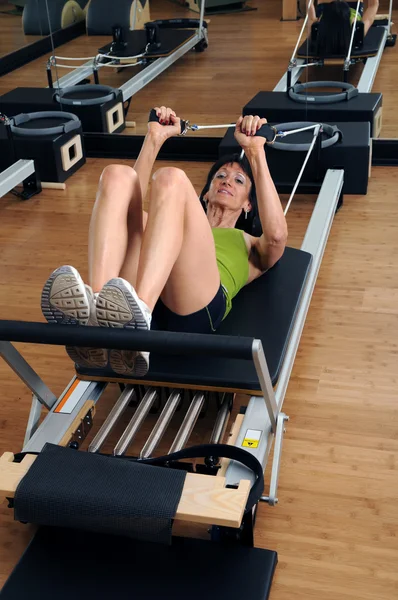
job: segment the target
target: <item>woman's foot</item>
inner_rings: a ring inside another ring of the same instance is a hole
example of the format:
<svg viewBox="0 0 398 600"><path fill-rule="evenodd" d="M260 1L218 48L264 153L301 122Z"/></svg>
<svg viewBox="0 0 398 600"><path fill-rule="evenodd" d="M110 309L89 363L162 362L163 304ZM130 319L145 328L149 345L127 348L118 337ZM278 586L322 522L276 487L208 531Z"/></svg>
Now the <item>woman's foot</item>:
<svg viewBox="0 0 398 600"><path fill-rule="evenodd" d="M96 305L96 312L99 325L106 327L128 328L142 330L149 330L151 323L151 313L147 306L138 296L131 284L122 278L114 278L107 283L98 294ZM141 377L147 373L149 368L149 352L143 352L120 350L110 350L110 366L116 373Z"/></svg>
<svg viewBox="0 0 398 600"><path fill-rule="evenodd" d="M74 267L66 265L57 269L51 274L42 291L41 304L42 313L49 323L80 325L93 325L98 326L96 315L95 297L90 287L85 285L78 271ZM71 347L67 346L66 351L72 360L82 366L102 368L108 364L108 353L106 349L95 348Z"/></svg>

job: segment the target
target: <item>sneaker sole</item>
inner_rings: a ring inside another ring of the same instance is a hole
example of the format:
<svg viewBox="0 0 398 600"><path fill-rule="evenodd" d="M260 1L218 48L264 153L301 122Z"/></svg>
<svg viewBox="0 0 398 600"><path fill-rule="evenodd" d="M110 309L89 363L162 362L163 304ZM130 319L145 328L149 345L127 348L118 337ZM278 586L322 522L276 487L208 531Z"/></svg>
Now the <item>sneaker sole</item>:
<svg viewBox="0 0 398 600"><path fill-rule="evenodd" d="M108 352L106 349L96 348L85 348L66 346L67 353L74 363L81 366L92 368L105 368L108 363Z"/></svg>
<svg viewBox="0 0 398 600"><path fill-rule="evenodd" d="M90 308L86 290L83 281L75 268L69 266L65 266L58 269L51 274L44 287L42 292L41 303L41 309L44 317L50 323L87 325L90 313Z"/></svg>
<svg viewBox="0 0 398 600"><path fill-rule="evenodd" d="M132 328L140 330L148 330L148 326L139 306L137 293L132 289L128 289L123 282L118 279L111 279L103 288L97 297L96 306L96 313L99 325L107 327Z"/></svg>
<svg viewBox="0 0 398 600"><path fill-rule="evenodd" d="M110 353L109 362L112 369L115 373L122 375L131 375L139 377L144 377L147 373L149 369L149 362L140 352L117 350L111 350ZM130 365L133 361L133 366ZM129 353L128 357L125 355Z"/></svg>

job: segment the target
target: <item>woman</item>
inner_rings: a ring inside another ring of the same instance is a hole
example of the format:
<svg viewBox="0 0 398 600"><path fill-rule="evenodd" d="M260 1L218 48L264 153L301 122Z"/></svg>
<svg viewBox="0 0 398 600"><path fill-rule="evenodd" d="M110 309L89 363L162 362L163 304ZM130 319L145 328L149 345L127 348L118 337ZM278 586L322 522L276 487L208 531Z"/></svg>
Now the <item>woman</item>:
<svg viewBox="0 0 398 600"><path fill-rule="evenodd" d="M277 262L283 254L287 237L287 227L280 201L267 166L264 149L265 139L254 134L267 121L256 116L240 117L236 124L235 137L245 152L246 160L223 158L211 170L201 197L207 208L205 212L191 183L183 171L173 167L161 168L153 174L148 213L142 211L142 201L146 195L151 172L159 150L167 139L180 133L180 120L170 108L156 108L160 123L150 122L142 148L134 167L111 165L105 168L101 176L89 229L89 285L85 285L76 269L70 266L61 267L52 273L44 287L42 295L42 312L49 322L131 328L146 330L151 329L152 313L158 329L209 333L215 331L231 309L233 298L241 288L260 276ZM139 352L83 348L66 348L70 357L80 365L104 367L109 363L116 373L143 376L149 368L149 353ZM257 209L263 232L259 238L234 227L242 216L252 219Z"/></svg>
<svg viewBox="0 0 398 600"><path fill-rule="evenodd" d="M347 54L349 47L353 23L354 23L356 15L357 2L346 2L338 0L328 2L323 2L317 5L316 11L312 2L309 8L309 24L319 21L319 26L317 38L317 54L320 56L326 56ZM367 9L364 12L363 2L359 2L358 15L357 20L363 22L364 26L364 37L367 34L374 21L378 10L379 0L369 0Z"/></svg>

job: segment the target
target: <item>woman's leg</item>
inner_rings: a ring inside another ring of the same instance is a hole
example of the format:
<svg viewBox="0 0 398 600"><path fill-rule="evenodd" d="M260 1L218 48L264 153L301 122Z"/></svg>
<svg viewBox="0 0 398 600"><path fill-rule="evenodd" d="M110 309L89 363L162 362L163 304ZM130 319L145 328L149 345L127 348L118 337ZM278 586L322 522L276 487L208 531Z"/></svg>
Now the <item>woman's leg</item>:
<svg viewBox="0 0 398 600"><path fill-rule="evenodd" d="M123 272L123 266L127 259L129 267L128 275L134 282L137 272L143 228L147 214L142 212L141 190L136 172L131 167L120 165L110 165L104 169L100 179L98 192L90 223L89 242L89 281L92 286L86 286L75 268L70 266L61 267L52 273L44 286L41 305L43 314L48 321L67 324L98 325L95 302L94 292L99 291L109 279ZM107 365L107 351L103 349L68 347L67 352L74 361L82 365L102 367Z"/></svg>
<svg viewBox="0 0 398 600"><path fill-rule="evenodd" d="M167 308L180 315L190 314L207 306L215 296L220 284L220 278L216 258L214 240L210 226L193 186L183 171L175 168L163 168L158 171L153 178L147 223L143 237L137 277L136 289L130 289L128 282L115 278L105 286L99 295L97 309L101 324L113 327L136 327L140 329L148 329L150 324L141 301L152 311L160 295ZM127 373L132 372L141 375L145 374L145 361L147 367L147 354L143 353L145 360L134 366L134 356L126 352L119 353L114 352L113 368L119 372Z"/></svg>
<svg viewBox="0 0 398 600"><path fill-rule="evenodd" d="M137 279L137 294L152 310L160 295L168 308L177 314L186 315L201 309L209 303L215 295L220 285L220 278L216 260L215 246L211 228L191 182L182 170L174 168L163 168L156 173L153 180L147 225L143 239Z"/></svg>
<svg viewBox="0 0 398 600"><path fill-rule="evenodd" d="M131 167L122 165L110 165L104 169L100 179L98 192L91 219L89 233L89 282L94 292L99 292L107 281L115 277L121 276L126 278L134 285L136 280L144 223L146 216L142 209L141 189L137 174Z"/></svg>

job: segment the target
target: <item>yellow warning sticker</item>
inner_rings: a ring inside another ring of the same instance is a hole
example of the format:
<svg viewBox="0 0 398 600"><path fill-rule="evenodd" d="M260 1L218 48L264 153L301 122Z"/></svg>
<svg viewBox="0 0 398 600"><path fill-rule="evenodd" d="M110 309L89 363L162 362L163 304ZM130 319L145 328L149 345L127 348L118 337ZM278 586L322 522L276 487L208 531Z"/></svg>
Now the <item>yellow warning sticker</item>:
<svg viewBox="0 0 398 600"><path fill-rule="evenodd" d="M254 449L258 447L262 432L262 430L256 430L248 429L245 436L243 440L242 447L245 447Z"/></svg>

